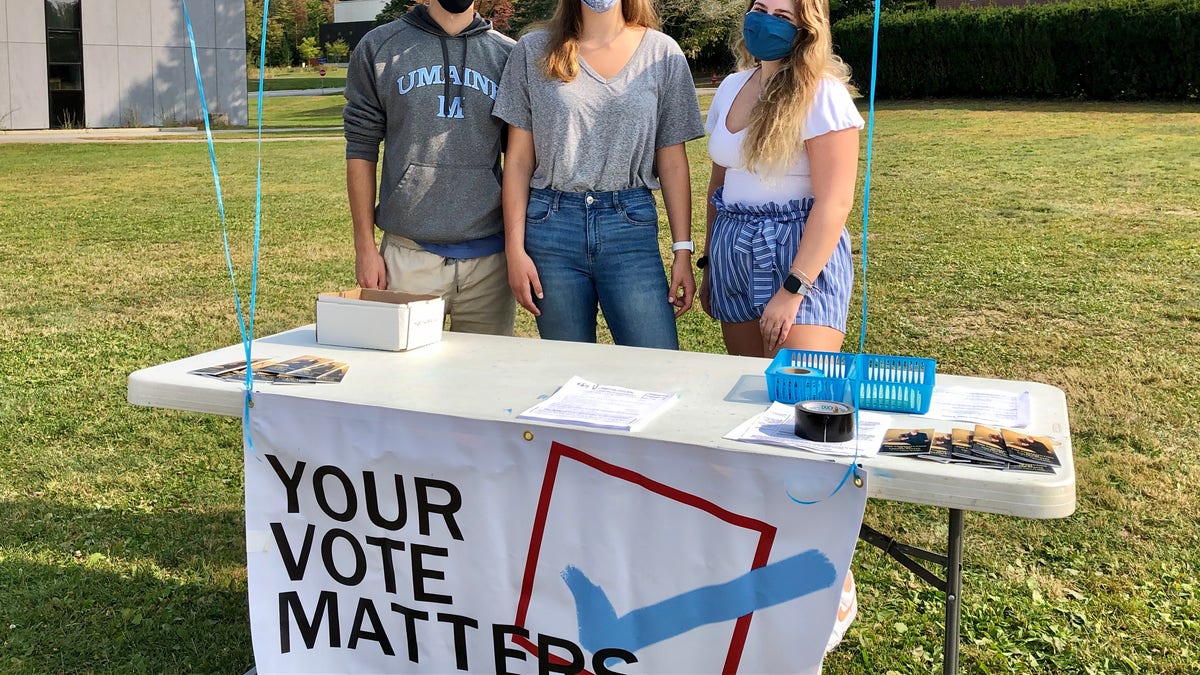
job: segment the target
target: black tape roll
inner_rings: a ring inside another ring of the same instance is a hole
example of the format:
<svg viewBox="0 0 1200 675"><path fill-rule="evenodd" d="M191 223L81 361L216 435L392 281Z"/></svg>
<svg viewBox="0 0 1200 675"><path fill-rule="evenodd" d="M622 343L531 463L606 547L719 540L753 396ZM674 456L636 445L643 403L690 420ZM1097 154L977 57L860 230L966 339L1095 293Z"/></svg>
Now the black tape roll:
<svg viewBox="0 0 1200 675"><path fill-rule="evenodd" d="M832 401L800 401L795 406L795 414L794 431L797 436L809 440L820 442L844 442L854 438L854 410L852 406Z"/></svg>

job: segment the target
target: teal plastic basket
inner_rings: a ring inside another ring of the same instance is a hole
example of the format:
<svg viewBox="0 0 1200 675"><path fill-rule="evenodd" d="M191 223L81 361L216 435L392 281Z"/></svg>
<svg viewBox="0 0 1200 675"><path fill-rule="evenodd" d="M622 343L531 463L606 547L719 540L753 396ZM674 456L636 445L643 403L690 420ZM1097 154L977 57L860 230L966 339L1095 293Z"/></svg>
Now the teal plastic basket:
<svg viewBox="0 0 1200 675"><path fill-rule="evenodd" d="M852 403L852 398L849 383L855 364L856 355L838 352L826 352L782 349L776 356L766 371L766 376L769 394L772 400L791 403L807 400L823 400ZM794 372L798 369L812 371L806 374Z"/></svg>
<svg viewBox="0 0 1200 675"><path fill-rule="evenodd" d="M861 409L918 414L928 413L936 374L936 361L932 359L884 355L835 353L785 349L780 351L766 370L768 393L773 401L795 403L804 400L830 400L855 404ZM857 387L857 396L851 395L852 387ZM811 371L805 374L796 369Z"/></svg>

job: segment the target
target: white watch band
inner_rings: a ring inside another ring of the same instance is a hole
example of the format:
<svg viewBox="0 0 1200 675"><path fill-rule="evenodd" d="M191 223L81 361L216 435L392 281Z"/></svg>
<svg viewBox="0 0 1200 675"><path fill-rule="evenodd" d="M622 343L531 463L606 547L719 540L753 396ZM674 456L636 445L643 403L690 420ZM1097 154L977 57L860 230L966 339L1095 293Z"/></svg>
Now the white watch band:
<svg viewBox="0 0 1200 675"><path fill-rule="evenodd" d="M677 252L681 250L686 250L694 253L694 243L690 240L686 241L677 241L672 244L672 252Z"/></svg>

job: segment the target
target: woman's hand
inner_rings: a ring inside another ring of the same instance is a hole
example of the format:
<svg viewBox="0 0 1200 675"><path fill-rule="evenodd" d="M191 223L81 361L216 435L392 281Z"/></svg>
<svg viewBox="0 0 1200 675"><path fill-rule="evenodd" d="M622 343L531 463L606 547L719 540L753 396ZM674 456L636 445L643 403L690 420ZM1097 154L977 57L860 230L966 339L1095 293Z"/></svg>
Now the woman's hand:
<svg viewBox="0 0 1200 675"><path fill-rule="evenodd" d="M779 289L767 304L760 319L760 329L765 350L769 354L783 344L795 322L796 316L804 296Z"/></svg>
<svg viewBox="0 0 1200 675"><path fill-rule="evenodd" d="M523 250L515 251L508 248L506 255L510 288L517 302L535 316L540 316L540 311L534 303L534 297L540 300L543 296L543 291L536 267L530 256Z"/></svg>
<svg viewBox="0 0 1200 675"><path fill-rule="evenodd" d="M696 285L689 256L677 256L671 267L671 278L668 301L676 308L674 314L676 320L693 306L693 300L696 290Z"/></svg>

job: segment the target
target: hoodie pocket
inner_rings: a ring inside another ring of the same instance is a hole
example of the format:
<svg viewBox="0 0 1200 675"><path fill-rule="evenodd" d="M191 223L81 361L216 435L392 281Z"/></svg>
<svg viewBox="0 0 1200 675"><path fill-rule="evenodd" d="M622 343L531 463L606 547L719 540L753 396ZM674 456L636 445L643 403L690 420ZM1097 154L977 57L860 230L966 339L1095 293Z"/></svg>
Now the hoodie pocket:
<svg viewBox="0 0 1200 675"><path fill-rule="evenodd" d="M491 168L474 166L439 166L413 163L407 167L395 188L377 212L377 221L382 228L415 240L444 243L465 241L494 234L500 221L501 190L499 181Z"/></svg>

